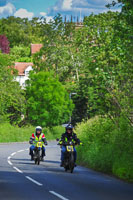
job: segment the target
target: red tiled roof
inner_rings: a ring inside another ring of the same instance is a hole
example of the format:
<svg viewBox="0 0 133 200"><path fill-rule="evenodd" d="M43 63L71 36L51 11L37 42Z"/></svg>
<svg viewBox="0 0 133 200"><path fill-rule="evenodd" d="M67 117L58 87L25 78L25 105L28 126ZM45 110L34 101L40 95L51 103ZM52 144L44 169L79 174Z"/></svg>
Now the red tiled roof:
<svg viewBox="0 0 133 200"><path fill-rule="evenodd" d="M39 52L43 45L41 44L31 44L31 54L33 54L37 52Z"/></svg>
<svg viewBox="0 0 133 200"><path fill-rule="evenodd" d="M33 66L33 63L29 62L31 63L23 62L16 62L14 67L17 71L18 69L18 75L20 76L24 76L25 75L25 71L27 67L32 66Z"/></svg>

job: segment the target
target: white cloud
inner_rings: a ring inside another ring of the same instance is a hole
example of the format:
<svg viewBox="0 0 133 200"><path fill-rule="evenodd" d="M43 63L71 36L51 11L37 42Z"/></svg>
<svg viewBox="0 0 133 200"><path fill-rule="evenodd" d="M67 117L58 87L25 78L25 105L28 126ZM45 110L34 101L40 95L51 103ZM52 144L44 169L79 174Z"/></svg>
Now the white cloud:
<svg viewBox="0 0 133 200"><path fill-rule="evenodd" d="M9 3L8 2L5 6L1 6L0 9L0 15L4 17L8 16L13 15L16 10L13 4Z"/></svg>
<svg viewBox="0 0 133 200"><path fill-rule="evenodd" d="M20 8L22 9L17 10L14 14L15 17L26 18L32 19L34 15L34 13L30 12L29 13L26 9Z"/></svg>
<svg viewBox="0 0 133 200"><path fill-rule="evenodd" d="M46 12L40 12L40 15L45 17L47 14Z"/></svg>
<svg viewBox="0 0 133 200"><path fill-rule="evenodd" d="M62 9L65 10L70 10L72 8L72 4L73 0L64 0L62 4Z"/></svg>
<svg viewBox="0 0 133 200"><path fill-rule="evenodd" d="M45 12L40 12L40 15L44 17L45 18L47 23L53 20L53 16L47 16L47 13Z"/></svg>
<svg viewBox="0 0 133 200"><path fill-rule="evenodd" d="M48 10L47 16L54 16L58 14L56 13L60 13L63 17L64 15L68 16L68 20L70 17L70 15L72 15L76 17L78 16L82 16L80 17L83 18L83 16L88 16L92 13L96 14L109 11L105 6L106 5L113 2L111 1L113 0L57 0L56 4L52 7L51 6ZM121 9L117 7L113 8L112 7L111 11L120 11Z"/></svg>

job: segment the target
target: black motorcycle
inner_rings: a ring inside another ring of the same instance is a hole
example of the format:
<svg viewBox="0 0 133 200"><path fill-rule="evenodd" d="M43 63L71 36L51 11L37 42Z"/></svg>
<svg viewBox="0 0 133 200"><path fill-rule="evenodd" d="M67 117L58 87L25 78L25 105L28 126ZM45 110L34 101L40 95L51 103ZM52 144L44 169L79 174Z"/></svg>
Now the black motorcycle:
<svg viewBox="0 0 133 200"><path fill-rule="evenodd" d="M63 167L65 168L65 171L70 170L70 171L72 174L75 166L74 155L74 149L75 143L74 143L71 141L69 141L69 142L61 144L60 145L60 141L58 144L58 145L63 146L67 147L66 148L66 151L64 157ZM59 140L58 138L57 141L59 141Z"/></svg>

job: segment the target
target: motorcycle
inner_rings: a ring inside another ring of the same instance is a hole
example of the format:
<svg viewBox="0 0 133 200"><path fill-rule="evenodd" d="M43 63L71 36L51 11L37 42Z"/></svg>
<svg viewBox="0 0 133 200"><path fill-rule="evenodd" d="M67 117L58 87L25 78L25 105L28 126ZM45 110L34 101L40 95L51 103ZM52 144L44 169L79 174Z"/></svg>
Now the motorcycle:
<svg viewBox="0 0 133 200"><path fill-rule="evenodd" d="M70 171L72 174L75 166L74 155L74 149L75 143L74 143L71 141L70 141L66 143L60 144L59 142L58 145L62 146L62 145L66 147L66 153L65 151L63 166L65 170L66 171L70 170ZM57 141L59 141L58 138Z"/></svg>
<svg viewBox="0 0 133 200"><path fill-rule="evenodd" d="M42 150L43 142L39 141L35 141L35 148L33 157L34 157L35 164L38 164L39 166L42 156L41 157L42 154Z"/></svg>

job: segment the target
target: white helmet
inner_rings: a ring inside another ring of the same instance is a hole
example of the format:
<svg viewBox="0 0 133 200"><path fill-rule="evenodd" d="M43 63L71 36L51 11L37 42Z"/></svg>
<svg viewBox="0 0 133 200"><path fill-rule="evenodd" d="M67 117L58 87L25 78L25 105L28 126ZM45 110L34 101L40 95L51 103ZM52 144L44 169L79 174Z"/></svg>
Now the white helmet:
<svg viewBox="0 0 133 200"><path fill-rule="evenodd" d="M42 131L42 127L41 126L37 126L35 130L37 131L38 130Z"/></svg>

